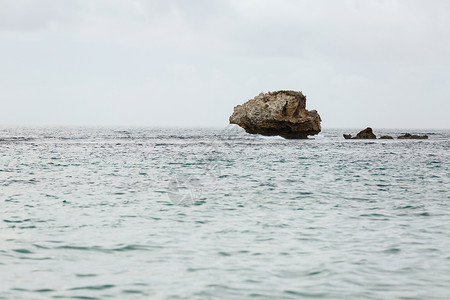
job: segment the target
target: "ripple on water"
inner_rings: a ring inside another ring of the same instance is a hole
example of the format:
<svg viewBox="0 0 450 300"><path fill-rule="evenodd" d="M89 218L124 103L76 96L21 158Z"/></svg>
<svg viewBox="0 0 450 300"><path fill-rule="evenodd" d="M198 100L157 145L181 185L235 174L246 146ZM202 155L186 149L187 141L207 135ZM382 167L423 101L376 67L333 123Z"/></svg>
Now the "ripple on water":
<svg viewBox="0 0 450 300"><path fill-rule="evenodd" d="M35 291L33 292L42 293L54 292L56 290L44 288L42 289L33 290Z"/></svg>
<svg viewBox="0 0 450 300"><path fill-rule="evenodd" d="M69 291L82 290L101 290L110 289L115 287L115 285L111 284L106 284L102 285L98 285L86 286L70 288L68 289Z"/></svg>
<svg viewBox="0 0 450 300"><path fill-rule="evenodd" d="M120 252L133 251L149 251L152 249L157 248L161 248L164 246L154 245L145 245L131 244L129 245L125 245L117 247L110 248L106 248L101 246L80 246L66 245L55 247L55 249L64 250L69 250L88 251L108 253Z"/></svg>
<svg viewBox="0 0 450 300"><path fill-rule="evenodd" d="M26 249L13 249L13 251L18 253L25 254L32 254L34 253L30 250Z"/></svg>
<svg viewBox="0 0 450 300"><path fill-rule="evenodd" d="M329 294L325 293L310 293L298 291L290 290L285 290L284 293L290 295L298 297L311 298L328 298L329 296Z"/></svg>
<svg viewBox="0 0 450 300"><path fill-rule="evenodd" d="M27 219L29 218L21 220L16 220L4 219L3 221L7 223L15 223L13 224L19 223L30 222L31 220L32 219Z"/></svg>
<svg viewBox="0 0 450 300"><path fill-rule="evenodd" d="M124 294L137 294L148 295L148 294L141 290L134 290L130 289L127 289L120 291Z"/></svg>
<svg viewBox="0 0 450 300"><path fill-rule="evenodd" d="M99 275L97 274L90 273L88 274L75 274L75 276L83 278L86 277L95 277Z"/></svg>

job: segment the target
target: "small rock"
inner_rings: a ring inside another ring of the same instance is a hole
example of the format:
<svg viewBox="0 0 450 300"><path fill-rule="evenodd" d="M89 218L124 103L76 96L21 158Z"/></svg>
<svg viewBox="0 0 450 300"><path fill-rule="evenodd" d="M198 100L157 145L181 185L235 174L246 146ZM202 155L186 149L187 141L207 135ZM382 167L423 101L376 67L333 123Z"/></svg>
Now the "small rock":
<svg viewBox="0 0 450 300"><path fill-rule="evenodd" d="M355 138L358 139L376 139L376 135L373 133L372 128L369 127L361 131L357 134Z"/></svg>
<svg viewBox="0 0 450 300"><path fill-rule="evenodd" d="M384 135L386 136L381 136L380 139L393 139L393 137L388 135Z"/></svg>
<svg viewBox="0 0 450 300"><path fill-rule="evenodd" d="M367 128L359 132L356 136L357 137L352 137L352 135L350 134L345 134L343 135L345 139L376 139L376 135L373 133L372 128L368 127Z"/></svg>
<svg viewBox="0 0 450 300"><path fill-rule="evenodd" d="M428 139L428 136L426 135L421 136L417 135L411 135L410 133L406 133L406 134L399 136L398 135L398 139Z"/></svg>

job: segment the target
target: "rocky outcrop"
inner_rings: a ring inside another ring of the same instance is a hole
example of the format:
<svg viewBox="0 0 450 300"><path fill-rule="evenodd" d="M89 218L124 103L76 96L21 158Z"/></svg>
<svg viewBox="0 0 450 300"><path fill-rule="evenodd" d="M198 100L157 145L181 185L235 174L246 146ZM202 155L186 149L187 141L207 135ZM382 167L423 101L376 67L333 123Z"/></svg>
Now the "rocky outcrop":
<svg viewBox="0 0 450 300"><path fill-rule="evenodd" d="M359 132L356 137L358 139L376 139L376 135L373 132L372 128L368 127L367 128Z"/></svg>
<svg viewBox="0 0 450 300"><path fill-rule="evenodd" d="M426 135L421 136L417 135L412 135L408 133L405 134L397 137L399 138L397 139L428 139L428 136Z"/></svg>
<svg viewBox="0 0 450 300"><path fill-rule="evenodd" d="M350 134L345 134L343 135L345 139L376 139L376 135L373 133L372 128L369 127L359 132L356 136L357 137L352 137L352 135Z"/></svg>
<svg viewBox="0 0 450 300"><path fill-rule="evenodd" d="M356 137L352 137L352 135L350 134L343 134L344 138L347 139L376 139L376 135L373 133L372 128L368 127L357 134ZM428 139L428 135L419 136L421 135L411 135L410 133L406 133L406 134L396 137L399 139ZM393 137L388 135L384 135L379 138L380 139L393 139Z"/></svg>
<svg viewBox="0 0 450 300"><path fill-rule="evenodd" d="M305 139L309 135L317 135L321 130L321 118L316 110L306 111L306 98L301 92L291 91L275 91L277 92L262 93L252 99L241 105L234 107L234 111L229 120L231 124L236 124L243 128L247 133L274 136L278 135L288 139Z"/></svg>

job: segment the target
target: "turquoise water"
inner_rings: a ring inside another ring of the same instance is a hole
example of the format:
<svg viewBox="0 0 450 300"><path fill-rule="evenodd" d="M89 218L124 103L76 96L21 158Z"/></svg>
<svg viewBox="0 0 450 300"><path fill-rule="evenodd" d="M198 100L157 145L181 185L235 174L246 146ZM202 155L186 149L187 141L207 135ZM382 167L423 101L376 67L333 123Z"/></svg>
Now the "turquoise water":
<svg viewBox="0 0 450 300"><path fill-rule="evenodd" d="M0 299L285 299L314 298L337 299L449 299L450 292L450 131L428 130L375 130L376 135L406 133L429 134L429 140L344 140L341 133L355 133L360 130L325 130L313 140L288 140L247 135L234 126L222 129L88 128L0 128Z"/></svg>

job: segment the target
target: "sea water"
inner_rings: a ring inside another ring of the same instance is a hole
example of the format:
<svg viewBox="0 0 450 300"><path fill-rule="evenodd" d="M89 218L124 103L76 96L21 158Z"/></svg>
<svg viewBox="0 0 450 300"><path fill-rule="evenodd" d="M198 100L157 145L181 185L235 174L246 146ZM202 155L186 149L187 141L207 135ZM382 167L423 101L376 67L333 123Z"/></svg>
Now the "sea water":
<svg viewBox="0 0 450 300"><path fill-rule="evenodd" d="M325 130L313 139L295 140L249 135L236 127L211 129L155 128L0 128L0 299L288 299L311 298L342 299L450 299L450 130L375 130L376 134L399 135L406 132L429 135L429 140L343 140L342 133L355 133L359 130Z"/></svg>

